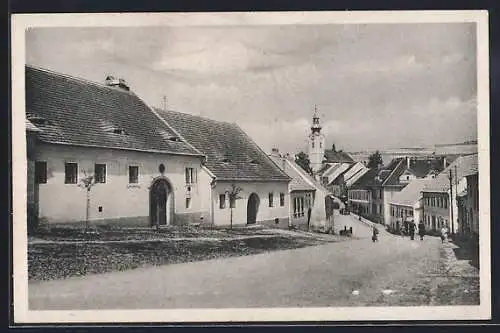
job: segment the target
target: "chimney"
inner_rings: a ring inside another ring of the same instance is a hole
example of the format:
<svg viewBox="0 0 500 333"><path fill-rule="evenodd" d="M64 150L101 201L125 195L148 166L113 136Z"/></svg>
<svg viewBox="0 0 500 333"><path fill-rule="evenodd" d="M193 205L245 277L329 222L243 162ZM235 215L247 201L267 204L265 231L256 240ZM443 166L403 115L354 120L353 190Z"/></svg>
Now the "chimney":
<svg viewBox="0 0 500 333"><path fill-rule="evenodd" d="M406 156L407 169L410 169L410 157Z"/></svg>
<svg viewBox="0 0 500 333"><path fill-rule="evenodd" d="M447 166L447 164L446 157L443 157L443 171Z"/></svg>
<svg viewBox="0 0 500 333"><path fill-rule="evenodd" d="M130 89L125 80L121 78L116 78L113 76L109 75L108 77L107 75L105 82L106 86L112 87L126 91L130 91Z"/></svg>
<svg viewBox="0 0 500 333"><path fill-rule="evenodd" d="M278 157L280 156L279 151L279 149L275 147L273 149L272 147L271 154L273 156L278 156Z"/></svg>

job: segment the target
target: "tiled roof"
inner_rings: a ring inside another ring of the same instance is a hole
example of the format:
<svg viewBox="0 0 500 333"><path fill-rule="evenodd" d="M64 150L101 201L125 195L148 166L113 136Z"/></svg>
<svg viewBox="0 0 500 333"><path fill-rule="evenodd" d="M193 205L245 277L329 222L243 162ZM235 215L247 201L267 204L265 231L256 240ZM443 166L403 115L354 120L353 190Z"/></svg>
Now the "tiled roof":
<svg viewBox="0 0 500 333"><path fill-rule="evenodd" d="M26 130L32 132L41 132L41 130L34 125L28 120L25 121Z"/></svg>
<svg viewBox="0 0 500 333"><path fill-rule="evenodd" d="M414 175L418 178L423 178L427 176L430 171L434 170L438 172L438 173L445 169L443 157L438 157L434 158L426 158L422 159L418 158L410 158L410 169Z"/></svg>
<svg viewBox="0 0 500 333"><path fill-rule="evenodd" d="M431 180L429 179L414 179L404 188L400 192L396 192L393 197L389 203L398 205L409 206L414 206L421 197L421 193L426 184Z"/></svg>
<svg viewBox="0 0 500 333"><path fill-rule="evenodd" d="M401 175L406 169L406 163L405 159L399 158L397 164L395 164L393 169L387 169L392 171L390 173L383 181L382 185L385 186L394 186L400 185L399 182L399 178Z"/></svg>
<svg viewBox="0 0 500 333"><path fill-rule="evenodd" d="M354 182L350 188L350 189L354 190L359 189L367 189L371 187L371 186L380 185L380 182L377 181L376 178L378 171L377 169L369 169L368 171L355 182Z"/></svg>
<svg viewBox="0 0 500 333"><path fill-rule="evenodd" d="M442 157L438 157L434 158L409 158L409 170L407 163L406 158L399 158L399 163L392 174L384 182L384 186L402 186L406 185L399 182L399 178L407 169L418 178L423 178L427 176L431 171L435 171L440 172L444 169L444 162Z"/></svg>
<svg viewBox="0 0 500 333"><path fill-rule="evenodd" d="M108 148L166 153L194 155L203 156L187 143L179 141L174 132L139 98L133 93L92 82L37 68L26 66L25 70L26 112L27 118L43 131L38 134L39 140L50 143Z"/></svg>
<svg viewBox="0 0 500 333"><path fill-rule="evenodd" d="M198 116L167 110L155 109L158 114L186 140L197 149L205 154L207 158L205 166L220 180L261 181L282 181L287 182L291 180L281 169L277 167L267 154L263 152L251 138L236 124L218 121Z"/></svg>
<svg viewBox="0 0 500 333"><path fill-rule="evenodd" d="M291 182L289 183L289 187L291 191L311 191L315 190L315 187L311 185L304 178L300 171L300 166L296 165L296 163L279 156L270 155L271 160L283 171L290 177L292 178Z"/></svg>
<svg viewBox="0 0 500 333"><path fill-rule="evenodd" d="M353 163L354 161L351 157L350 155L345 152L329 150L325 150L325 157L328 163Z"/></svg>
<svg viewBox="0 0 500 333"><path fill-rule="evenodd" d="M472 154L468 155L459 157L442 172L434 178L432 180L425 188L424 191L429 192L448 192L449 188L449 173L451 169L453 179L451 180L453 184L456 180L457 176L459 180L466 176L478 173L478 154ZM455 173L455 165L456 167L456 176Z"/></svg>

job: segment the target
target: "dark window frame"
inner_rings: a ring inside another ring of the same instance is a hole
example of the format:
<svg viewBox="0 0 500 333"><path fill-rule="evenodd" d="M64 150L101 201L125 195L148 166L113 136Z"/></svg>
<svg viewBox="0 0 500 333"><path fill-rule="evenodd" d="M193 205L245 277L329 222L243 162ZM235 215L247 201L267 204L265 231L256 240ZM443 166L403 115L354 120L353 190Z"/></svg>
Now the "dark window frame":
<svg viewBox="0 0 500 333"><path fill-rule="evenodd" d="M285 205L285 195L282 191L280 194L280 207L284 207Z"/></svg>
<svg viewBox="0 0 500 333"><path fill-rule="evenodd" d="M35 183L38 184L46 184L47 182L47 162L45 161L36 161L35 164Z"/></svg>
<svg viewBox="0 0 500 333"><path fill-rule="evenodd" d="M103 184L106 183L107 177L107 165L104 163L95 163L94 166L94 175L95 183Z"/></svg>
<svg viewBox="0 0 500 333"><path fill-rule="evenodd" d="M225 209L226 207L226 194L219 194L219 209Z"/></svg>
<svg viewBox="0 0 500 333"><path fill-rule="evenodd" d="M66 162L64 163L65 167L65 178L64 183L67 184L77 184L78 182L78 163L74 162ZM71 167L71 169L68 168Z"/></svg>
<svg viewBox="0 0 500 333"><path fill-rule="evenodd" d="M139 166L137 165L129 165L128 170L128 174L129 178L128 183L131 184L138 184L139 182ZM131 170L136 170L136 174L134 175L132 174ZM134 178L135 176L135 180Z"/></svg>

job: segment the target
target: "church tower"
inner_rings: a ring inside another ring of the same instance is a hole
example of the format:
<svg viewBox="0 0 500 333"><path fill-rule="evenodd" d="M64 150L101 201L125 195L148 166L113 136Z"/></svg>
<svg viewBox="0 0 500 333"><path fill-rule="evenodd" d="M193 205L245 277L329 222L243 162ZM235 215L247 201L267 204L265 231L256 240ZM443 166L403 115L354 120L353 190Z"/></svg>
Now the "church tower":
<svg viewBox="0 0 500 333"><path fill-rule="evenodd" d="M320 120L317 114L316 106L315 111L313 116L313 120L311 128L311 132L309 136L308 151L311 169L312 169L314 173L320 170L322 166L322 162L324 158L325 150L325 138L321 131L322 128L320 124Z"/></svg>

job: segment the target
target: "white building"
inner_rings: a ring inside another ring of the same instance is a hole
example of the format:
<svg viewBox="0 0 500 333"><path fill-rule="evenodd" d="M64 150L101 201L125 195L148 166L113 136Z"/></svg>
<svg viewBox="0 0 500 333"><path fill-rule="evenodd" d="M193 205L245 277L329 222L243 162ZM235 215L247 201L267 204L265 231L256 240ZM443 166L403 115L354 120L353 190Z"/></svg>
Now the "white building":
<svg viewBox="0 0 500 333"><path fill-rule="evenodd" d="M94 224L100 223L124 225L157 226L175 224L200 223L223 225L235 224L270 223L287 226L289 201L288 188L289 177L276 166L238 126L174 112L165 112L161 114L148 106L132 92L123 80L107 79L105 85L27 66L26 71L26 112L29 126L30 152L28 159L28 205L32 219L47 224L83 223L87 217ZM87 175L94 176L95 184L89 193L89 205L87 205L87 191L80 185ZM233 183L242 188L235 202L229 202L229 192Z"/></svg>
<svg viewBox="0 0 500 333"><path fill-rule="evenodd" d="M155 109L162 119L172 126L181 138L206 155L206 161L200 175L211 186L207 200L211 214L210 219L216 225L230 225L232 217L232 225L261 224L272 225L287 228L289 224L289 210L290 200L288 185L291 179L262 151L252 139L235 124L168 110ZM233 186L241 189L235 201L230 201L230 193Z"/></svg>

